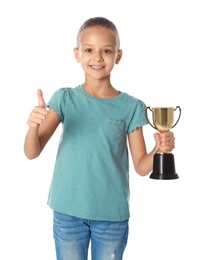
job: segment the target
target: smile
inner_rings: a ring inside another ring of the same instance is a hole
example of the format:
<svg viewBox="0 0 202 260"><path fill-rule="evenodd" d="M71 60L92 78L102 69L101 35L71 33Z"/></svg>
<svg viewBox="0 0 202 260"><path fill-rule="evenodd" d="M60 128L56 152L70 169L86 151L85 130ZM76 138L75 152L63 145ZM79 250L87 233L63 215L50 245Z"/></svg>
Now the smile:
<svg viewBox="0 0 202 260"><path fill-rule="evenodd" d="M90 66L94 69L101 69L105 67L103 66L98 66L92 65Z"/></svg>

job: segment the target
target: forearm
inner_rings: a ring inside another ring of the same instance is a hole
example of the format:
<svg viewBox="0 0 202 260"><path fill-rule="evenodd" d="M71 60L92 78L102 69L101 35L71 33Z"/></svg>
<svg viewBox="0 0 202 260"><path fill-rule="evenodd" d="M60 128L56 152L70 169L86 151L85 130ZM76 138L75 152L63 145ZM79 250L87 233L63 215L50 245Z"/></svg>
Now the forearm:
<svg viewBox="0 0 202 260"><path fill-rule="evenodd" d="M29 159L33 159L37 157L38 157L41 152L41 147L38 134L38 128L40 127L30 127L27 133L24 144L24 152L27 158Z"/></svg>
<svg viewBox="0 0 202 260"><path fill-rule="evenodd" d="M144 155L140 157L137 161L135 169L139 175L144 176L151 172L153 169L153 161L155 153L160 149L162 151L172 151L172 150L174 147L174 143L175 139L172 132L167 132L165 133L160 133L162 134L156 133L154 134L154 138L156 142L156 143L153 149L150 153L144 153Z"/></svg>
<svg viewBox="0 0 202 260"><path fill-rule="evenodd" d="M137 173L141 176L145 176L151 172L153 168L153 159L154 155L158 149L158 146L155 146L151 152L144 155L139 162L138 165L136 165L135 169Z"/></svg>

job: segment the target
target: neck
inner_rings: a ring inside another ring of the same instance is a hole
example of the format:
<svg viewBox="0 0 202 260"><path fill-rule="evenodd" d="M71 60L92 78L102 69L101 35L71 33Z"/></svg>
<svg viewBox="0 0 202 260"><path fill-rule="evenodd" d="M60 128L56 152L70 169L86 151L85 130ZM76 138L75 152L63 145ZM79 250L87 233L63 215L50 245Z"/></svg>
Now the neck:
<svg viewBox="0 0 202 260"><path fill-rule="evenodd" d="M102 84L100 83L96 85L97 84L87 84L87 82L86 82L82 85L84 90L89 94L96 97L101 98L112 98L118 95L120 93L110 84Z"/></svg>

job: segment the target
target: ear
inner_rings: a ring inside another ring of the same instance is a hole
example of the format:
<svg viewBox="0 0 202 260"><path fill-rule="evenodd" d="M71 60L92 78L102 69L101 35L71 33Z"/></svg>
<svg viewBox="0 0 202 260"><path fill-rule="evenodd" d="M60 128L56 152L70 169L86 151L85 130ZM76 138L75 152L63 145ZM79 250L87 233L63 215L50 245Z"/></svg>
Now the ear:
<svg viewBox="0 0 202 260"><path fill-rule="evenodd" d="M77 62L80 62L80 57L78 48L74 48L73 52L74 50L74 56Z"/></svg>
<svg viewBox="0 0 202 260"><path fill-rule="evenodd" d="M122 50L119 50L118 54L116 58L115 64L119 64L120 61L122 57Z"/></svg>

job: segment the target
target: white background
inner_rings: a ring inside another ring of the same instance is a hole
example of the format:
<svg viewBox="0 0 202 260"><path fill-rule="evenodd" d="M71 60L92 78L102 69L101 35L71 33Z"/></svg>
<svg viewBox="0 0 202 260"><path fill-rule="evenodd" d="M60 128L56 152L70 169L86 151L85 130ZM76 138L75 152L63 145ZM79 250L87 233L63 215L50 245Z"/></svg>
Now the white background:
<svg viewBox="0 0 202 260"><path fill-rule="evenodd" d="M121 63L116 66L112 74L112 83L118 89L141 99L149 106L181 106L182 115L178 124L173 129L176 139L176 147L173 151L175 158L176 170L180 177L178 180L166 181L151 180L149 176L142 178L136 174L131 163L130 174L131 198L130 202L131 212L129 241L124 256L125 260L144 260L153 259L157 260L202 259L201 242L202 238L201 181L202 168L201 149L201 93L199 94L202 84L202 10L199 0L177 0L105 1L87 1L37 0L33 1L25 0L7 0L0 3L0 81L1 91L0 142L1 146L0 181L0 236L1 242L0 259L9 260L13 259L28 260L55 260L55 253L52 235L52 212L46 204L60 132L59 128L39 158L31 161L25 158L23 151L24 138L28 128L26 123L29 113L37 103L36 89L41 88L44 93L44 97L47 102L55 90L61 87L74 87L83 82L83 71L72 55L78 29L86 19L96 16L103 16L111 20L116 24L120 34L123 57ZM153 136L154 129L148 125L143 128L148 151L154 146Z"/></svg>

